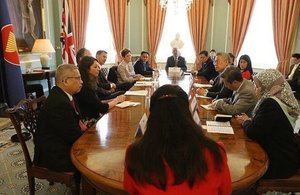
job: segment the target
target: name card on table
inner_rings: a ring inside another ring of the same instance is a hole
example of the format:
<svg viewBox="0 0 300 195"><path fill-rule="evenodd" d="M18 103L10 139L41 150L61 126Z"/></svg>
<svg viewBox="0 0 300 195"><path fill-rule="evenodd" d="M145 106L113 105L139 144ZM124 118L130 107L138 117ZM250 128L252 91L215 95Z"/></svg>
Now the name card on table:
<svg viewBox="0 0 300 195"><path fill-rule="evenodd" d="M190 109L193 114L197 108L197 102L195 97L193 97L192 102L190 104Z"/></svg>
<svg viewBox="0 0 300 195"><path fill-rule="evenodd" d="M147 116L145 112L141 119L139 123L139 125L135 135L135 137L141 137L143 134L144 136L144 134L146 130L148 117Z"/></svg>
<svg viewBox="0 0 300 195"><path fill-rule="evenodd" d="M199 116L197 111L195 111L193 115L193 118L195 122L199 125L201 125Z"/></svg>

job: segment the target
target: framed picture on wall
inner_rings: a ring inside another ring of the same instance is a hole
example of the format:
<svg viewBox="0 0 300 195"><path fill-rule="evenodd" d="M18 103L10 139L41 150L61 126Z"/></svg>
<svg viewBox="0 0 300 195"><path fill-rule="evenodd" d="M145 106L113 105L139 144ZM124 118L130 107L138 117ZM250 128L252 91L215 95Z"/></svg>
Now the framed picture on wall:
<svg viewBox="0 0 300 195"><path fill-rule="evenodd" d="M35 39L44 38L43 26L42 21L43 16L42 13L43 4L43 0L6 0L8 6L10 18L13 25L18 49L19 52L30 52L33 46Z"/></svg>

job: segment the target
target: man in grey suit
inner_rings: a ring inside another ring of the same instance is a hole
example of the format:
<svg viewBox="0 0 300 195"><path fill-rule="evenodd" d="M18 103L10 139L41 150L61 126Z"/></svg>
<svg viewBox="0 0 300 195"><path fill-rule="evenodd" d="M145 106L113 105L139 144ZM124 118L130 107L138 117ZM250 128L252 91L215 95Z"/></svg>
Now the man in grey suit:
<svg viewBox="0 0 300 195"><path fill-rule="evenodd" d="M232 97L227 99L221 99L216 101L211 105L214 107L221 113L234 115L242 113L246 113L247 115L251 115L251 113L257 102L257 99L254 86L252 82L243 78L239 68L231 66L229 66L221 73L221 77L224 83L225 87L232 90L233 92Z"/></svg>

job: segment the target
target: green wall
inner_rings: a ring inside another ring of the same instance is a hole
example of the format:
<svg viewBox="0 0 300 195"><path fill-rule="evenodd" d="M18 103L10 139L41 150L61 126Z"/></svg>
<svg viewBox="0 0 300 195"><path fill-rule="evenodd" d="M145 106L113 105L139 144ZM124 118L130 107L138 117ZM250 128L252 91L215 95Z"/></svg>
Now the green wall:
<svg viewBox="0 0 300 195"><path fill-rule="evenodd" d="M213 6L210 6L208 28L206 45L206 49L209 50L213 48L220 51L230 52L230 18L228 0L213 0ZM143 0L129 0L126 25L125 46L131 49L133 55L139 55L140 51L148 49L147 42L146 7ZM51 55L51 63L54 67L62 62L61 57L60 31L61 27L61 16L62 0L44 0L46 25L46 36L50 39L56 50L56 53ZM22 69L30 65L34 68L40 66L37 54L28 53L24 53L20 55L21 57ZM294 45L294 48L292 52L300 52L300 36L298 32L296 38ZM300 33L300 19L297 28Z"/></svg>

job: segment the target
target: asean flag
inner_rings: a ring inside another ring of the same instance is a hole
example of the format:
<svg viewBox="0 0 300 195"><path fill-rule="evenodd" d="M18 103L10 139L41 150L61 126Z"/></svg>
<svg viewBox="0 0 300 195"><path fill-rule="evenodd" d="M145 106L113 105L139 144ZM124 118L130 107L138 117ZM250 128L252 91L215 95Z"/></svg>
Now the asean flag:
<svg viewBox="0 0 300 195"><path fill-rule="evenodd" d="M0 3L0 26L1 30L0 43L1 47L0 54L0 65L1 97L2 103L7 103L11 107L17 104L20 100L25 98L25 92L24 87L20 65L19 56L17 48L15 35L14 33L13 26L10 21L10 18L8 12L7 5L7 1L5 0Z"/></svg>

